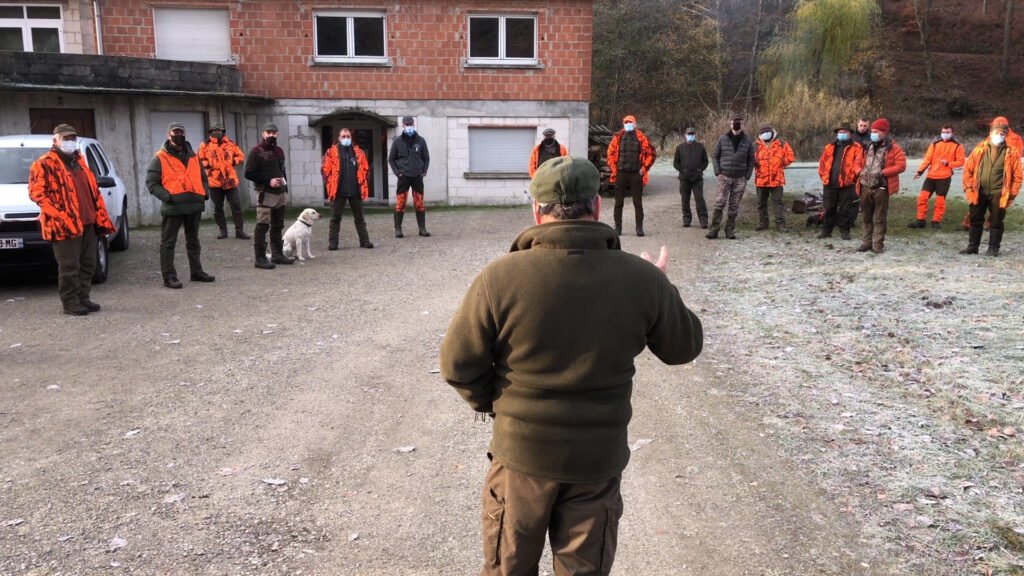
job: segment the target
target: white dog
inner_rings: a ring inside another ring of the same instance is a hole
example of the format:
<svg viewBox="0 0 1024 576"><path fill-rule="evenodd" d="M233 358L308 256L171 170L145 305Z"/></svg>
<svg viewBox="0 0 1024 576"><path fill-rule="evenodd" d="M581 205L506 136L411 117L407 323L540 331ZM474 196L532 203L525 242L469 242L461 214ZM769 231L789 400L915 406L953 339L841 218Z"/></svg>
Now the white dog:
<svg viewBox="0 0 1024 576"><path fill-rule="evenodd" d="M320 215L314 208L307 208L302 211L297 218L295 223L290 226L285 232L283 236L283 251L286 256L290 256L294 255L298 260L304 261L307 257L311 259L316 257L311 253L311 244L312 228L314 221L320 219ZM302 254L305 252L306 257Z"/></svg>

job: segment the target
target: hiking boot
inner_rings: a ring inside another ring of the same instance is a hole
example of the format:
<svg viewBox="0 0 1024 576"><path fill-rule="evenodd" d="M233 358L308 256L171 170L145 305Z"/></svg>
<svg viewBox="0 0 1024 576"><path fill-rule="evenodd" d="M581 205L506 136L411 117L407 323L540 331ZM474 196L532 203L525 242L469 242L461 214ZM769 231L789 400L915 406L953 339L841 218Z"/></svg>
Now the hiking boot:
<svg viewBox="0 0 1024 576"><path fill-rule="evenodd" d="M202 271L197 272L190 274L190 280L193 281L208 283L215 281L215 276L210 275Z"/></svg>
<svg viewBox="0 0 1024 576"><path fill-rule="evenodd" d="M917 229L922 229L926 227L926 223L925 220L919 220L921 219L910 222L907 226L908 228Z"/></svg>
<svg viewBox="0 0 1024 576"><path fill-rule="evenodd" d="M217 239L225 239L228 237L228 233L226 228L221 228L217 237Z"/></svg>
<svg viewBox="0 0 1024 576"><path fill-rule="evenodd" d="M175 289L181 289L183 286L181 282L175 277L168 277L164 279L164 286L168 288Z"/></svg>
<svg viewBox="0 0 1024 576"><path fill-rule="evenodd" d="M818 239L822 239L831 238L832 236L832 232L830 231L823 230L815 237Z"/></svg>
<svg viewBox="0 0 1024 576"><path fill-rule="evenodd" d="M273 254L270 261L274 264L286 265L290 265L294 264L295 258L281 254Z"/></svg>
<svg viewBox="0 0 1024 576"><path fill-rule="evenodd" d="M251 239L251 236L247 234L244 230L236 230L235 234L235 238L238 239L243 240L247 240Z"/></svg>
<svg viewBox="0 0 1024 576"><path fill-rule="evenodd" d="M614 225L614 230L616 234L617 235L621 235L622 231L622 227L621 222L616 222Z"/></svg>
<svg viewBox="0 0 1024 576"><path fill-rule="evenodd" d="M851 234L849 229L841 229L841 239L844 240L851 240Z"/></svg>
<svg viewBox="0 0 1024 576"><path fill-rule="evenodd" d="M769 227L768 223L764 223L762 222L757 225L754 229L756 231L763 231L768 229Z"/></svg>
<svg viewBox="0 0 1024 576"><path fill-rule="evenodd" d="M997 257L999 254L1003 232L1002 228L998 230L990 229L989 236L989 246L986 254L989 256Z"/></svg>
<svg viewBox="0 0 1024 576"><path fill-rule="evenodd" d="M80 306L63 307L63 313L68 315L79 316L84 316L89 314L89 310L83 306L79 305Z"/></svg>
<svg viewBox="0 0 1024 576"><path fill-rule="evenodd" d="M978 254L981 238L984 230L980 227L971 227L969 230L969 241L967 247L958 252L960 254L967 255Z"/></svg>
<svg viewBox="0 0 1024 576"><path fill-rule="evenodd" d="M934 229L941 229L941 222L937 221L933 221L932 223L931 221L931 228Z"/></svg>
<svg viewBox="0 0 1024 576"><path fill-rule="evenodd" d="M374 247L373 243L369 241L363 241L359 243L360 248L371 249Z"/></svg>
<svg viewBox="0 0 1024 576"><path fill-rule="evenodd" d="M101 310L101 305L92 301L88 298L84 298L80 300L82 306L88 310L88 312L97 312Z"/></svg>
<svg viewBox="0 0 1024 576"><path fill-rule="evenodd" d="M872 250L872 246L869 244L862 244L857 248L856 252L867 252Z"/></svg>
<svg viewBox="0 0 1024 576"><path fill-rule="evenodd" d="M335 251L339 249L339 243L338 239L330 239L329 242L328 250L331 251Z"/></svg>
<svg viewBox="0 0 1024 576"><path fill-rule="evenodd" d="M645 233L642 225L637 225L636 228L636 236L641 237L645 236Z"/></svg>

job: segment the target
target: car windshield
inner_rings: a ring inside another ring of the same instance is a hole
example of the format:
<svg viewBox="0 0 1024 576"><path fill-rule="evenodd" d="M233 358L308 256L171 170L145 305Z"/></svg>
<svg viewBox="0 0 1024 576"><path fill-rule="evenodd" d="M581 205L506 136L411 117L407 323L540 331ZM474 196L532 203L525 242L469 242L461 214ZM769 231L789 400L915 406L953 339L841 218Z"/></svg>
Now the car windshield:
<svg viewBox="0 0 1024 576"><path fill-rule="evenodd" d="M0 184L23 184L28 183L30 165L46 151L35 148L18 148L0 148Z"/></svg>

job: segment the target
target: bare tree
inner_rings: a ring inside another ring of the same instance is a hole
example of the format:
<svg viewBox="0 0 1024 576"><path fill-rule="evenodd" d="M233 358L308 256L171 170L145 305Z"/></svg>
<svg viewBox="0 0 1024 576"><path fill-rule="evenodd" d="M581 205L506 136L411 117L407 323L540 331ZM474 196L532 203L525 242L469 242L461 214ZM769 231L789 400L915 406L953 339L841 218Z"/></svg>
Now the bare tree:
<svg viewBox="0 0 1024 576"><path fill-rule="evenodd" d="M1005 13L1004 32L1003 50L1001 66L1001 73L1004 78L1008 75L1011 44L1011 36L1014 16L1015 0L1005 0L1006 9Z"/></svg>
<svg viewBox="0 0 1024 576"><path fill-rule="evenodd" d="M934 65L931 50L929 20L932 4L932 0L914 0L913 6L915 19L919 30L921 44L924 52L926 77L929 88L934 89L933 76Z"/></svg>

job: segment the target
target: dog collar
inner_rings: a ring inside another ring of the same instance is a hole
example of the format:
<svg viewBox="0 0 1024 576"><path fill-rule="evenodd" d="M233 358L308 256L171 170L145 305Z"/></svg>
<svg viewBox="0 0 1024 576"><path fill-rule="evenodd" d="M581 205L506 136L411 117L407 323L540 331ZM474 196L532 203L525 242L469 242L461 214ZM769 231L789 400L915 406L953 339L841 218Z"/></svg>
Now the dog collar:
<svg viewBox="0 0 1024 576"><path fill-rule="evenodd" d="M301 221L300 222L310 228L312 227L312 225L304 221L299 220Z"/></svg>

